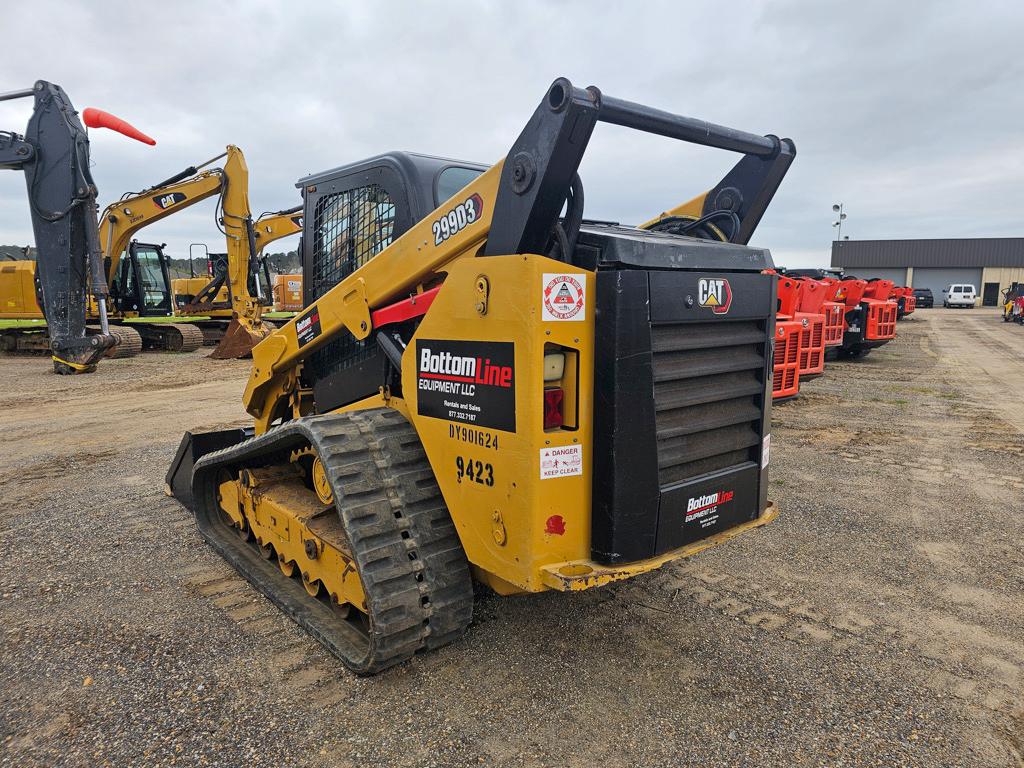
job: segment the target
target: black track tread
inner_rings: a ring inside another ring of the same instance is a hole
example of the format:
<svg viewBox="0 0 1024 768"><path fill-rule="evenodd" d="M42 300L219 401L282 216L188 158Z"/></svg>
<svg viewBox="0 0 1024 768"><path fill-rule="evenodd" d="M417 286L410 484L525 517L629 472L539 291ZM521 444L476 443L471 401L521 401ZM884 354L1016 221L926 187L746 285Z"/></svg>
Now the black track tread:
<svg viewBox="0 0 1024 768"><path fill-rule="evenodd" d="M374 673L405 660L420 650L436 648L461 636L472 617L472 583L466 558L413 427L397 411L385 410L315 416L291 421L232 447L204 456L195 466L192 483L197 523L204 537L251 582L358 674ZM282 576L276 566L260 560L245 543L224 529L217 520L216 483L217 469L286 460L287 451L303 445L311 445L325 467L336 501L336 507L366 595L370 626L368 639L355 639L354 631L316 600L308 597L297 583Z"/></svg>
<svg viewBox="0 0 1024 768"><path fill-rule="evenodd" d="M160 326L169 330L173 329L177 336L174 342L166 345L167 350L179 353L186 353L194 351L203 346L204 342L204 336L201 330L197 326L185 323L165 323Z"/></svg>
<svg viewBox="0 0 1024 768"><path fill-rule="evenodd" d="M106 357L113 359L120 359L134 357L141 353L143 346L142 337L137 330L125 325L110 325L110 332L117 340L116 344L106 353ZM99 332L99 327L88 326L91 332Z"/></svg>
<svg viewBox="0 0 1024 768"><path fill-rule="evenodd" d="M166 351L176 353L186 353L194 351L204 345L204 337L202 332L197 326L187 323L140 323L134 326L142 335L143 346L144 350Z"/></svg>
<svg viewBox="0 0 1024 768"><path fill-rule="evenodd" d="M370 423L383 451L389 456L392 491L400 499L403 516L410 521L410 531L416 543L416 554L424 566L424 597L429 600L430 616L430 630L425 643L427 649L438 648L461 637L472 619L473 607L472 580L466 556L417 433L401 414L391 408L362 412L358 417Z"/></svg>

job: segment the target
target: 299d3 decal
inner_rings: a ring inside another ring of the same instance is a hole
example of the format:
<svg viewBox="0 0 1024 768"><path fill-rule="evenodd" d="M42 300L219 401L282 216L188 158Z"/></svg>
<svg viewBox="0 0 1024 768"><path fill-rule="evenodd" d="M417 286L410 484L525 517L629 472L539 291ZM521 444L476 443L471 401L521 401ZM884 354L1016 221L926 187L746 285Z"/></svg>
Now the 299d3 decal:
<svg viewBox="0 0 1024 768"><path fill-rule="evenodd" d="M483 200L479 194L475 194L456 206L446 214L432 223L432 229L435 239L435 245L440 245L445 241L479 219L483 212Z"/></svg>

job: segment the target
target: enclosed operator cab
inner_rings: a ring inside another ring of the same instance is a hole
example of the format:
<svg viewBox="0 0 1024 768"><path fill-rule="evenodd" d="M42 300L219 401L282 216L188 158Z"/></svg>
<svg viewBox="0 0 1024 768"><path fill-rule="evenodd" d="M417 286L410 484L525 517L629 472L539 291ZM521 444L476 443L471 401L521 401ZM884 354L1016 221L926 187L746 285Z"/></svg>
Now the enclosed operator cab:
<svg viewBox="0 0 1024 768"><path fill-rule="evenodd" d="M126 316L150 317L169 316L173 315L173 308L169 267L169 258L164 254L162 245L139 242L132 240L125 255L120 261L117 275L111 286L111 294L116 310Z"/></svg>
<svg viewBox="0 0 1024 768"><path fill-rule="evenodd" d="M301 243L303 282L303 305L308 307L347 276L357 270L423 218L487 170L487 166L414 153L393 152L300 179L298 184L305 198L304 214L308 229ZM377 392L380 385L379 374L385 364L382 350L372 339L360 341L346 335L329 343L311 357L310 364L316 401L322 410L332 410Z"/></svg>

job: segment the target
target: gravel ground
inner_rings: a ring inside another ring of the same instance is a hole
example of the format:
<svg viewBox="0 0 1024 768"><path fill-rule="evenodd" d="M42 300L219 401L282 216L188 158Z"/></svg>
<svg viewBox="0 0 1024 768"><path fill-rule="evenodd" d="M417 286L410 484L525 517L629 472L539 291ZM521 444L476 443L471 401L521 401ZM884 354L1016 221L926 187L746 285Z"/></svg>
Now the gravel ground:
<svg viewBox="0 0 1024 768"><path fill-rule="evenodd" d="M357 679L245 584L200 539L184 509L163 495L163 475L184 429L220 427L245 421L239 400L249 364L206 360L202 353L107 362L97 376L56 378L39 359L4 359L0 365L0 410L7 449L0 456L0 766L324 765L329 766L550 766L629 765L1024 766L1024 557L1020 543L1024 471L1024 329L1000 324L994 311L921 311L900 324L897 340L861 361L835 363L796 400L775 409L771 484L783 515L772 525L688 561L601 591L478 600L475 621L465 640L370 679Z"/></svg>

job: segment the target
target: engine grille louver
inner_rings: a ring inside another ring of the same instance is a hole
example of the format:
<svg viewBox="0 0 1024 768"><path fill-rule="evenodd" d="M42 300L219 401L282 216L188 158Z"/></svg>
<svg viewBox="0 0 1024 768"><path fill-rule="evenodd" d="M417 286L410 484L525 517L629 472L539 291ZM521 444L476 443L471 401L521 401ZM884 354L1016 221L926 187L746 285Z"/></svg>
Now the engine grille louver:
<svg viewBox="0 0 1024 768"><path fill-rule="evenodd" d="M765 359L765 331L763 323L757 321L717 322L653 326L652 333L655 415L659 485L666 486L751 460L752 450L759 449L761 440L760 425Z"/></svg>

